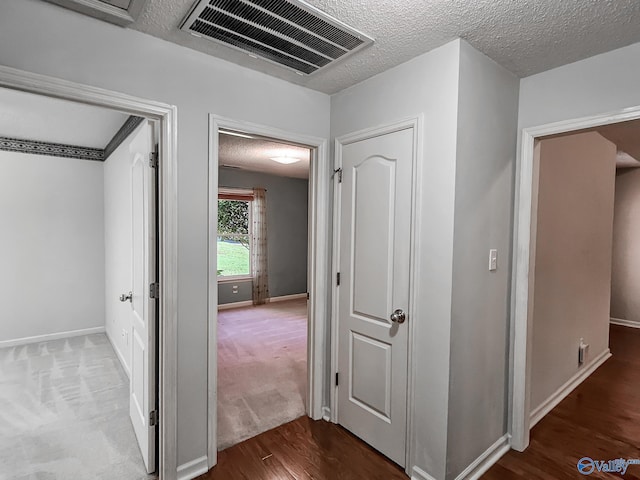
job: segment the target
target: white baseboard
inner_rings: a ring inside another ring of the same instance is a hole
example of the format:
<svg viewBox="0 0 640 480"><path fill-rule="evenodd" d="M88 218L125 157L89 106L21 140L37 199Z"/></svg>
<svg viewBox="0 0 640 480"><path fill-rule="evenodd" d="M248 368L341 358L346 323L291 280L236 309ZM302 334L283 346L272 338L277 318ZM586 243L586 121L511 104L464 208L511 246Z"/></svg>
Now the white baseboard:
<svg viewBox="0 0 640 480"><path fill-rule="evenodd" d="M286 301L298 299L305 299L307 298L307 294L306 292L304 293L294 294L275 297L271 297L267 299L267 303L270 303Z"/></svg>
<svg viewBox="0 0 640 480"><path fill-rule="evenodd" d="M412 469L411 474L411 480L436 480L436 479L418 467L414 466Z"/></svg>
<svg viewBox="0 0 640 480"><path fill-rule="evenodd" d="M530 413L530 428L532 428L546 415L554 408L588 377L607 360L612 356L608 348L589 364L586 365L581 369L544 402Z"/></svg>
<svg viewBox="0 0 640 480"><path fill-rule="evenodd" d="M611 317L610 319L610 323L616 325L628 327L633 328L640 328L640 322L636 321L615 318Z"/></svg>
<svg viewBox="0 0 640 480"><path fill-rule="evenodd" d="M97 327L63 332L42 335L27 337L11 340L0 341L0 348L10 347L48 341L98 333L105 333L105 326Z"/></svg>
<svg viewBox="0 0 640 480"><path fill-rule="evenodd" d="M117 347L108 331L106 331L106 335L114 351L120 362L120 363L129 379L131 378L131 375L129 367L126 363L123 356L121 352Z"/></svg>
<svg viewBox="0 0 640 480"><path fill-rule="evenodd" d="M247 301L235 302L223 304L219 304L218 306L218 310L224 310L243 307L252 306L253 302L250 300Z"/></svg>
<svg viewBox="0 0 640 480"><path fill-rule="evenodd" d="M298 299L307 298L307 293L299 293L301 294L283 295L285 296L271 297L266 299L266 303L273 303L286 301ZM218 310L223 310L243 307L252 306L253 304L252 300L247 300L249 301L244 301L221 304L218 305Z"/></svg>
<svg viewBox="0 0 640 480"><path fill-rule="evenodd" d="M322 408L322 418L324 421L331 422L331 412L329 407L325 406L323 407Z"/></svg>
<svg viewBox="0 0 640 480"><path fill-rule="evenodd" d="M203 456L196 459L181 465L177 469L177 480L191 480L203 474L208 472L208 461L207 456Z"/></svg>
<svg viewBox="0 0 640 480"><path fill-rule="evenodd" d="M510 450L509 439L509 435L506 434L500 438L483 453L461 473L456 478L456 480L477 480L506 453Z"/></svg>

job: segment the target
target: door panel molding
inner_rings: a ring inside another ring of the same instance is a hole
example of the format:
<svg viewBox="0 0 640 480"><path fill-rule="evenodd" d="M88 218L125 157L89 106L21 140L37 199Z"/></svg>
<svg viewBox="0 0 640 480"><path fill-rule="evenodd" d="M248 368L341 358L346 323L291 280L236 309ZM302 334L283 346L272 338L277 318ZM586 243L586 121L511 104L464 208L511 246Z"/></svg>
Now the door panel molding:
<svg viewBox="0 0 640 480"><path fill-rule="evenodd" d="M309 320L307 348L308 356L307 376L308 380L306 413L315 420L323 418L323 402L325 391L326 351L327 321L330 309L328 301L330 292L329 255L330 238L326 227L330 220L330 170L326 139L292 132L254 123L234 120L214 114L209 114L209 239L217 237L218 159L218 129L234 130L306 146L313 150L310 165L309 192L308 265ZM217 464L217 314L218 310L217 285L217 258L215 242L209 241L208 306L208 420L207 434L208 442L207 452L209 469Z"/></svg>
<svg viewBox="0 0 640 480"><path fill-rule="evenodd" d="M158 471L163 480L175 480L177 475L177 266L177 108L174 106L121 93L3 66L0 66L0 87L8 88L107 108L157 121L160 127L158 208L159 212L159 269L160 281L159 318L159 428L159 454Z"/></svg>
<svg viewBox="0 0 640 480"><path fill-rule="evenodd" d="M341 172L342 166L343 147L352 143L407 129L413 129L412 183L411 188L411 217L409 283L409 292L408 315L411 320L408 323L408 350L406 451L405 472L411 476L415 447L414 435L415 399L415 377L416 367L413 353L416 347L414 343L415 323L413 319L419 318L416 290L418 284L419 246L420 238L422 194L419 186L422 175L422 162L417 161L423 157L423 147L424 115L421 113L412 117L402 119L382 125L375 126L337 137L334 143L335 148L333 210L332 267L332 279L335 279L340 269L340 210L336 207L341 204L341 189L337 186L342 177L335 172ZM338 286L332 282L330 379L335 379L338 371L338 341L339 323ZM329 418L333 423L338 423L338 396L336 383L332 382L329 394L330 401Z"/></svg>

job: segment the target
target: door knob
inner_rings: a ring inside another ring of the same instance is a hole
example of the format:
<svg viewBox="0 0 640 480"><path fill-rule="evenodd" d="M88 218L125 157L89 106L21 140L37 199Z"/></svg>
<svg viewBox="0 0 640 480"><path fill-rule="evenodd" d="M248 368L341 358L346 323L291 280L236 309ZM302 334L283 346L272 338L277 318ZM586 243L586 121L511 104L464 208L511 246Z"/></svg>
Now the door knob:
<svg viewBox="0 0 640 480"><path fill-rule="evenodd" d="M401 324L405 322L406 318L405 312L401 309L396 309L390 316L391 321L396 323Z"/></svg>
<svg viewBox="0 0 640 480"><path fill-rule="evenodd" d="M121 294L119 298L121 302L125 302L127 301L132 302L132 293L131 291L127 294Z"/></svg>

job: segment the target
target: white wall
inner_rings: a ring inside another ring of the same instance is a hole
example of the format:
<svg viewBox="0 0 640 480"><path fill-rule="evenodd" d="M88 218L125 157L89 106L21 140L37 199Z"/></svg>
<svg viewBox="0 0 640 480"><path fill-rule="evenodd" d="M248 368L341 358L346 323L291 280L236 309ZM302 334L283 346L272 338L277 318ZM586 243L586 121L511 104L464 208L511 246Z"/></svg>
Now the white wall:
<svg viewBox="0 0 640 480"><path fill-rule="evenodd" d="M505 383L508 367L506 347L508 340L510 259L512 216L513 174L515 165L519 79L462 41L461 46L455 198L452 317L451 338L447 478L454 478L506 433L507 387ZM492 273L488 268L489 251L492 247L498 250L498 269Z"/></svg>
<svg viewBox="0 0 640 480"><path fill-rule="evenodd" d="M328 137L330 100L327 96L137 32L95 20L45 2L33 0L3 0L0 18L0 64L109 89L176 105L178 109L178 375L178 465L206 456L207 408L207 246L208 112L317 137Z"/></svg>
<svg viewBox="0 0 640 480"><path fill-rule="evenodd" d="M617 170L615 184L615 197L613 239L612 281L611 286L611 317L633 322L640 326L640 276L640 169L632 168L626 168Z"/></svg>
<svg viewBox="0 0 640 480"><path fill-rule="evenodd" d="M1 309L0 342L42 335L61 333L104 326L103 166L101 162L0 151L0 303Z"/></svg>
<svg viewBox="0 0 640 480"><path fill-rule="evenodd" d="M539 186L537 196L537 227L534 266L534 277L532 329L531 411L544 404L557 390L608 349L611 278L613 213L616 146L596 132L591 132L540 140ZM590 346L584 366L578 364L578 349L581 337Z"/></svg>
<svg viewBox="0 0 640 480"><path fill-rule="evenodd" d="M640 76L640 42L632 45L522 79L520 86L519 127L522 128L609 112L632 106L640 106L640 91L637 80Z"/></svg>
<svg viewBox="0 0 640 480"><path fill-rule="evenodd" d="M104 178L105 286L105 324L106 332L126 371L130 373L131 348L130 344L132 324L131 307L130 302L122 302L118 299L122 293L128 293L132 288L132 210L131 165L132 157L130 149L133 138L143 129L150 130L149 122L142 122L104 162Z"/></svg>
<svg viewBox="0 0 640 480"><path fill-rule="evenodd" d="M417 290L419 297L417 314L407 321L414 322L415 340L414 362L417 366L415 416L413 429L417 447L411 463L438 479L445 478L449 368L449 340L451 313L454 190L456 162L456 147L460 40L448 44L332 96L331 103L331 136L336 137L362 129L424 114L424 151L419 160L422 170L420 212L421 243L419 257L416 261L419 275Z"/></svg>

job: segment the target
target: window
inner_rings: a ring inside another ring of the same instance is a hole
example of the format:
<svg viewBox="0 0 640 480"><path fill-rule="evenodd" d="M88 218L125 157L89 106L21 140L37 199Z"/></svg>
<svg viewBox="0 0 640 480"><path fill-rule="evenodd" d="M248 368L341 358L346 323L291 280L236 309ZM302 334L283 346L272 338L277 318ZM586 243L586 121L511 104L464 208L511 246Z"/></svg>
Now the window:
<svg viewBox="0 0 640 480"><path fill-rule="evenodd" d="M252 274L251 267L251 246L252 240L251 223L251 204L254 194L250 191L220 189L218 200L218 225L217 248L217 274L219 280L234 280L244 278L251 278Z"/></svg>

